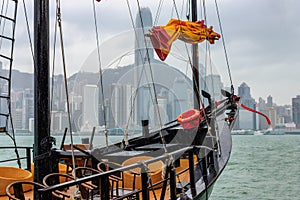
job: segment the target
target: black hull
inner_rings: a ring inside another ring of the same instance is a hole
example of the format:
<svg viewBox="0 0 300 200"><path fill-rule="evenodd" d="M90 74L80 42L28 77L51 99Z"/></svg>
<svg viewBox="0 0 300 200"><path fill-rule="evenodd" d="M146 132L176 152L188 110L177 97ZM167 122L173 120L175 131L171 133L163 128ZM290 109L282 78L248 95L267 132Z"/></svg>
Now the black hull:
<svg viewBox="0 0 300 200"><path fill-rule="evenodd" d="M230 157L232 143L231 136L231 128L233 124L224 120L225 116L224 112L228 105L226 101L222 107L216 109L216 118L211 117L209 120L210 125L217 121L217 129L208 129L206 121L201 123L198 128L185 130L177 121L165 125L161 130L151 132L145 136L134 138L129 140L127 145L121 142L106 147L96 148L91 151L77 151L75 156L87 159L92 159L94 168L98 163L104 160L115 163L121 164L128 159L139 156L146 156L154 158L148 161L143 164L148 164L160 160L167 164L167 160L171 155L176 166L182 158L188 158L191 167L188 168L190 177L186 187L182 189L185 195L192 199L207 199L211 192L216 181L224 169ZM71 158L71 151L54 150L52 155L58 160ZM173 190L174 195L169 198L176 199L179 195L177 186ZM124 168L111 169L112 173L125 169ZM141 163L137 163L129 168L141 167ZM166 141L164 145L162 141ZM151 187L147 189L151 191ZM173 166L166 166L171 168ZM57 187L63 187L58 185Z"/></svg>
<svg viewBox="0 0 300 200"><path fill-rule="evenodd" d="M215 183L224 169L230 157L232 143L230 130L234 124L224 120L225 114L224 114L228 107L228 102L224 101L222 106L218 106L215 110L214 117L209 114L207 120L201 122L197 128L189 129L184 129L183 126L176 121L166 124L160 129L135 138L129 139L127 145L122 142L107 146L90 150L83 150L74 145L74 156L76 160L84 161L84 165L88 164L88 168L99 169L100 164L105 164L110 163L103 172L77 178L76 180L62 183L57 183L52 186L39 190L38 194L41 200L53 191L64 189L73 186L91 181L97 185L102 185L93 193L102 194L100 200L117 199L138 198L146 200L155 198L150 194L154 190L159 190L160 199L187 199L185 198L203 200L209 197L213 189ZM130 171L133 169L139 169L140 184L140 188L135 188L129 195L112 197L109 177L126 171ZM51 166L56 170L53 172L58 172L58 163L65 161L72 168L72 150L64 150L52 149L48 158L57 166ZM164 177L150 185L151 176L147 170L147 166L157 162L163 163L159 177ZM140 158L141 156L148 158L142 162L138 160L129 165L123 165L124 162L132 158ZM112 167L112 163L118 164L118 167ZM183 181L180 181L181 174L184 174ZM217 123L217 127L212 125Z"/></svg>
<svg viewBox="0 0 300 200"><path fill-rule="evenodd" d="M223 126L219 123L219 127L223 127L223 131L220 131L220 142L221 156L217 156L218 161L219 169L215 174L208 175L208 183L206 187L203 181L204 180L199 180L196 184L199 191L198 195L193 199L200 199L198 200L206 199L206 192L208 193L208 197L209 197L212 191L214 185L217 180L225 168L229 160L232 148L232 139L230 129L230 127L224 122Z"/></svg>

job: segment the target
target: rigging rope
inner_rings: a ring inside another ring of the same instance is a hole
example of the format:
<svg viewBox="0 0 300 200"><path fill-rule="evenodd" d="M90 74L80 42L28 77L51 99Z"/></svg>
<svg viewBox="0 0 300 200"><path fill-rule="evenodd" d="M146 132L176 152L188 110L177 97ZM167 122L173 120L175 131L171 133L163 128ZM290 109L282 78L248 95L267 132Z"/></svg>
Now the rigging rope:
<svg viewBox="0 0 300 200"><path fill-rule="evenodd" d="M146 38L144 36L144 42L146 50L147 59L149 67L151 79L152 80L152 84L154 95L154 106L156 109L158 115L160 131L159 131L163 146L164 151L167 152L165 139L164 138L162 135L162 130L161 132L162 127L161 116L159 108L157 94L156 87L154 82L154 78L152 69L151 64L149 53L149 49L148 47ZM139 0L137 0L138 9L142 27L143 35L145 35L145 29L143 21L141 14L141 9L140 5ZM151 92L150 90L150 94L151 96Z"/></svg>
<svg viewBox="0 0 300 200"><path fill-rule="evenodd" d="M6 9L3 7L5 7L5 1L2 2L1 11L1 15L4 16L8 15L7 14L8 5L8 1L7 0ZM4 32L5 24L6 20L4 19L2 20L4 21L0 20L0 26L1 24L2 26L2 22L3 24L2 32L1 30L1 34L2 36ZM3 40L1 36L0 43L0 50L2 47L2 40ZM5 11L3 10L5 9ZM1 19L2 19L2 18L1 16Z"/></svg>
<svg viewBox="0 0 300 200"><path fill-rule="evenodd" d="M2 16L6 16L7 15L8 7L9 4L7 0L6 3L7 1L5 10L4 12L5 2L4 0L2 6L1 10L1 14ZM0 20L0 25L3 25L3 28L1 32L1 35L5 34L4 33L4 30L6 22L5 18L4 20L3 18L3 24L2 23ZM3 39L1 36L0 42L0 50L2 47L2 43Z"/></svg>
<svg viewBox="0 0 300 200"><path fill-rule="evenodd" d="M207 69L208 61L206 60L209 60L209 65L211 77L210 75L210 82L212 90L211 93L214 94L215 94L215 88L213 78L213 66L211 56L211 49L209 44L206 40L206 42L205 49L206 47L205 54L205 81L207 84L205 84L204 88L206 88L208 84L207 82L207 75L208 77ZM211 117L210 123L207 123L208 129L207 133L211 136L215 136L213 134L213 130L216 134L216 136L218 143L218 149L220 149L219 140L219 135L217 123L215 119L216 119L217 115L216 110L216 106L214 102L209 102L210 105L211 103L211 107L212 113L210 114L214 117ZM205 0L202 0L203 17L206 25L207 24L208 24L207 16L207 12ZM213 141L213 137L211 137L210 139L212 143ZM203 109L205 109L204 104L202 104ZM205 115L206 115L205 111L204 114ZM214 130L211 129L215 128L214 129ZM206 118L207 120L207 115Z"/></svg>
<svg viewBox="0 0 300 200"><path fill-rule="evenodd" d="M21 165L19 153L17 147L16 139L15 134L13 121L11 105L11 81L12 71L13 61L14 45L15 29L16 25L17 9L17 2L15 2L14 12L12 18L14 21L11 28L12 32L11 33L12 35L10 39L11 39L10 57L6 57L11 60L9 60L9 71L7 77L1 76L1 79L5 79L6 80L8 85L7 88L7 97L3 96L0 98L6 98L7 107L8 111L5 124L5 133L12 141L14 146L14 150L16 155L17 165L18 163L19 168L21 168ZM0 50L2 47L2 41L8 38L4 35L6 23L6 18L8 11L9 5L9 1L7 0L5 5L5 1L2 2L1 11L0 27L3 26L1 36L2 36L0 42ZM9 124L11 127L11 134L8 132ZM6 8L4 8L5 6L6 4Z"/></svg>
<svg viewBox="0 0 300 200"><path fill-rule="evenodd" d="M133 104L130 110L129 116L126 125L125 130L124 141L125 145L128 145L128 131L129 123L133 113L133 107L135 106L135 102L138 93L136 89L136 93L135 91L133 99ZM134 22L132 13L131 8L129 2L129 0L126 0L127 5L129 12L132 25L135 34L135 38L137 38L138 35L136 29L134 25ZM144 67L143 67L140 75L138 76L140 77L138 81L137 86L139 86L141 81L142 76L144 69ZM140 45L138 40L136 41L138 48L138 53L142 56Z"/></svg>
<svg viewBox="0 0 300 200"><path fill-rule="evenodd" d="M2 1L1 11L1 15L3 15L4 3L4 1ZM0 25L1 27L2 19L2 18L0 18Z"/></svg>
<svg viewBox="0 0 300 200"><path fill-rule="evenodd" d="M57 6L57 19L59 28L60 38L61 47L62 59L64 75L65 90L67 103L67 107L68 119L70 135L71 144L72 160L72 164L73 170L75 167L75 160L73 144L74 144L73 141L72 130L71 117L69 101L69 96L67 80L66 63L65 58L64 45L63 40L62 25L60 7L60 0L56 0ZM75 178L76 180L76 175Z"/></svg>
<svg viewBox="0 0 300 200"><path fill-rule="evenodd" d="M8 93L9 99L7 101L8 105L8 109L10 116L10 122L12 133L14 139L13 141L15 148L15 154L16 152L18 166L21 168L21 164L18 150L17 149L17 143L16 143L14 127L12 114L11 103L11 97L10 99L11 93L11 82L12 70L13 62L12 64L14 49L14 44L13 42L11 48L11 52L10 56L12 60L10 62L9 79L8 86L9 88ZM14 3L16 3L15 8L14 19L16 20L17 17L17 2ZM15 24L14 24L13 29L12 36L13 40L15 37ZM15 20L15 23L17 22Z"/></svg>
<svg viewBox="0 0 300 200"><path fill-rule="evenodd" d="M133 112L133 108L135 105L135 101L137 97L138 93L137 90L136 90L133 96L133 105L131 107L127 122L125 128L125 132L123 142L124 140L125 146L128 145L128 129L131 117L132 117ZM135 38L139 37L138 36L137 31L135 27L133 18L132 11L130 5L129 0L126 0L127 5L129 12L132 25L133 31L134 29ZM142 75L144 72L145 71L144 62L142 63L143 65L142 70L139 75L139 79L137 84L137 88L140 84L142 79ZM136 40L137 47L139 55L142 57L142 54L139 42L140 41ZM148 79L146 75L146 77L148 83ZM151 93L150 94L151 96Z"/></svg>
<svg viewBox="0 0 300 200"><path fill-rule="evenodd" d="M147 73L146 72L145 68L145 64L146 60L147 60L150 67L150 72L151 70L151 64L149 57L149 53L148 49L147 41L144 36L144 42L146 51L146 55L147 59L142 59L143 61L142 66L143 64L142 70L139 75L139 79L137 84L137 88L140 85L142 78L143 73ZM131 108L127 122L125 130L125 136L124 141L127 146L128 143L128 129L129 123L133 113L133 108ZM135 35L135 38L138 38L138 36L136 28L134 25L134 22L132 13L130 5L128 0L127 0L127 4L131 20ZM139 10L139 15L141 22L142 27L143 35L145 35L144 25L142 20L141 17L141 11L138 0L137 2ZM141 57L143 56L142 53L139 42L140 41L136 40L138 52ZM148 78L149 77L145 74L146 80L149 86L149 88L151 88L150 85ZM134 95L133 102L135 102L138 92L136 91ZM155 104L153 101L154 98L153 98L151 90L150 91L150 96L153 103L155 106ZM152 79L154 84L153 76L152 78ZM160 126L161 124L161 119L160 121ZM161 142L164 143L164 141ZM156 95L156 92L155 93Z"/></svg>
<svg viewBox="0 0 300 200"><path fill-rule="evenodd" d="M34 58L34 54L32 41L30 31L29 23L28 19L27 10L25 2L25 0L23 0L23 6L25 18L26 23L26 27L29 40L31 53L32 55L33 63L35 59ZM35 65L34 66L35 68Z"/></svg>
<svg viewBox="0 0 300 200"><path fill-rule="evenodd" d="M162 7L164 0L160 0L158 6L155 17L154 23L152 24L157 25L159 17L161 13Z"/></svg>
<svg viewBox="0 0 300 200"><path fill-rule="evenodd" d="M94 23L95 27L95 32L97 47L97 52L99 68L100 87L101 91L102 103L102 108L101 108L103 113L104 121L104 126L105 130L104 131L106 139L106 145L108 148L108 134L106 120L106 114L104 104L104 99L105 101L104 94L103 80L102 76L103 72L101 62L100 47L99 42L99 38L97 22L97 15L96 11L95 4L94 0L92 0L93 10Z"/></svg>
<svg viewBox="0 0 300 200"><path fill-rule="evenodd" d="M228 74L230 79L231 87L231 93L234 93L234 89L233 84L231 72L229 62L228 56L225 43L225 40L222 27L220 16L217 0L215 0L215 5L218 19L219 23L220 31L222 37L222 41L225 57L226 62L227 66Z"/></svg>
<svg viewBox="0 0 300 200"><path fill-rule="evenodd" d="M187 55L188 55L188 59L189 65L191 68L192 69L193 69L193 65L191 56L189 52L188 47L186 43L184 43ZM195 94L199 96L200 105L204 105L204 102L201 95L200 94L200 89L198 85L196 85L196 90L197 94ZM173 0L174 7L177 15L177 18L180 19L179 13L177 7L176 2L177 1ZM192 75L194 79L196 75L194 74L192 74ZM206 116L205 111L204 114L204 116L207 120ZM188 70L189 69L186 69L186 75ZM190 2L188 5L191 6ZM188 10L190 10L189 8ZM199 71L198 72L199 74Z"/></svg>
<svg viewBox="0 0 300 200"><path fill-rule="evenodd" d="M187 0L186 5L186 17L189 22L190 19L190 0Z"/></svg>
<svg viewBox="0 0 300 200"><path fill-rule="evenodd" d="M50 107L50 112L52 111L54 95L54 76L55 66L56 52L56 48L57 32L57 26L58 20L55 20L53 41L53 51L52 68L52 76L51 83L52 87L51 92L51 98L52 96L51 100ZM50 116L50 125L52 120ZM56 11L57 13L57 10Z"/></svg>
<svg viewBox="0 0 300 200"><path fill-rule="evenodd" d="M150 75L151 75L154 98L153 98L151 90L149 91L151 99L154 105L158 115L160 128L162 127L160 112L159 110L157 98L156 89L154 82L153 74L150 60L149 55L149 50L147 41L145 37L144 38L144 42L146 51L146 55L147 59L141 59L145 62L143 62L143 67L140 76L139 75L138 85L140 85L141 80L143 72L144 73L146 73L144 63L148 61L148 63L150 70ZM133 112L133 110L131 109L128 120L126 125L125 136L124 141L125 139L125 144L128 143L128 130L129 122ZM141 8L138 0L137 0L138 10L140 19L143 33L145 36L145 32L143 20L141 16ZM133 30L134 28L136 39L138 34L137 33L136 28L135 28L132 14L130 6L129 1L127 0L127 5L129 10L133 28ZM160 130L160 134L164 150L167 152L165 145L165 141ZM156 21L157 21L160 11L162 3L162 0L161 0L159 4L159 5L156 17ZM136 41L138 46L138 51L140 55L142 57L142 53L139 47L139 41ZM148 79L147 75L145 75L147 81L150 89L150 83ZM137 91L134 95L134 102L137 96Z"/></svg>

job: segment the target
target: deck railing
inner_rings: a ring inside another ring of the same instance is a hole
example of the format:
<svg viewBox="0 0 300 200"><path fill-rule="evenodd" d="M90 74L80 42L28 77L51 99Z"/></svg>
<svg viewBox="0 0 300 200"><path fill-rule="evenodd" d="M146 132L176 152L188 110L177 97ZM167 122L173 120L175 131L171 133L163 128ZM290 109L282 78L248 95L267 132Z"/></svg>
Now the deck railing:
<svg viewBox="0 0 300 200"><path fill-rule="evenodd" d="M25 155L20 157L19 159L21 160L26 160L26 168L24 169L31 171L31 167L32 153L33 147L17 146L17 150L21 149L25 149ZM12 158L8 159L0 160L0 163L6 163L14 161L17 161L18 159L19 158ZM5 148L5 150L10 149L14 150L16 148L12 146L0 146L0 150L4 150Z"/></svg>
<svg viewBox="0 0 300 200"><path fill-rule="evenodd" d="M156 186L162 184L162 192L161 194L162 200L165 193L167 183L169 183L170 189L170 198L175 200L176 196L176 177L184 172L189 171L189 178L190 182L188 183L191 194L193 196L195 195L196 191L194 170L196 165L200 163L202 159L198 160L195 164L194 159L195 152L201 149L205 149L209 151L214 151L208 147L202 146L190 146L168 153L152 158L152 159L130 165L117 168L97 174L93 174L89 176L66 182L58 184L45 188L37 190L41 198L45 195L51 194L52 191L59 190L91 181L99 181L101 185L109 185L109 176L116 173L121 172L127 171L131 170L135 168L140 168L142 172L147 172L146 166L150 164L161 160L165 160L171 157L176 157L176 155L181 155L185 154L188 155L189 163L188 168L176 173L172 170L174 166L166 166L166 172L168 175L164 177L164 179L153 184L148 185L149 182L147 173L143 173L141 174L142 188L138 190L135 190L129 194L115 199L123 199L130 195L137 195L142 194L142 199L149 200L149 192ZM21 146L16 149L25 149L25 156L19 158L22 160L26 160L26 164L27 170L31 170L31 161L32 159L31 154L33 147L25 147ZM105 200L110 199L109 190L106 189L110 186L99 188L101 196L101 200ZM12 159L0 160L0 163L5 163L15 161L18 159L16 158L10 158ZM14 147L0 147L0 149L14 149Z"/></svg>
<svg viewBox="0 0 300 200"><path fill-rule="evenodd" d="M141 172L146 171L145 166L152 163L162 160L166 160L172 156L187 154L189 159L189 165L188 169L190 178L189 187L191 190L192 195L194 195L196 191L195 180L195 176L194 171L195 165L199 164L199 159L195 164L194 159L195 151L201 149L203 146L189 146L191 147L186 147L179 150L164 154L145 161L142 164L141 162L130 165L117 168L97 174L92 174L92 175L67 182L62 183L38 190L40 196L42 197L43 195L50 194L52 191L59 190L91 181L100 181L101 186L109 184L109 176L119 172L131 170L135 168L140 168ZM170 188L170 198L175 200L176 196L176 177L180 172L176 174L173 169L173 166L169 166L166 171L169 175L161 181L149 186L148 177L147 173L143 173L141 174L142 184L142 190L136 190L130 194L133 195L138 195L138 193L142 193L142 199L149 200L149 190L153 189L154 186L162 183L166 185L169 180ZM110 198L109 193L108 187L100 187L101 200L106 200ZM121 198L116 199L123 199L123 197L119 197Z"/></svg>

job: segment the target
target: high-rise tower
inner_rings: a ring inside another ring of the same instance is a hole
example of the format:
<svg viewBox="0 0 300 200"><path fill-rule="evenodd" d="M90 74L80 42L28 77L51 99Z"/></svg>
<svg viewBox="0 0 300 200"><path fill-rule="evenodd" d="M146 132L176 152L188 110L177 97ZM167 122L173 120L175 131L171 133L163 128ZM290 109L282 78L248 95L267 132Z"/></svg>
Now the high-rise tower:
<svg viewBox="0 0 300 200"><path fill-rule="evenodd" d="M148 47L152 47L152 46L150 42L150 38L144 37L144 34L148 32L148 29L152 27L153 25L152 18L152 14L149 8L145 8L141 8L140 13L137 14L135 28L136 26L136 31L135 50L135 64L136 66L143 65L147 60L149 55L150 63L154 57L154 53L152 48L151 49ZM148 49L148 54L147 51L146 46Z"/></svg>
<svg viewBox="0 0 300 200"><path fill-rule="evenodd" d="M144 34L148 32L148 31L153 25L151 12L149 8L141 8L139 12L136 17L136 22L135 27L136 25L135 52L135 60L134 67L135 65L134 76L134 86L137 90L137 100L134 118L135 123L140 124L141 120L149 120L149 106L150 96L150 90L151 88L147 86L146 81L150 77L147 68L144 67L144 65L148 65L150 63L154 60L154 54L150 39L151 38L144 37ZM143 69L146 70L143 73Z"/></svg>
<svg viewBox="0 0 300 200"><path fill-rule="evenodd" d="M254 109L255 107L256 102L255 101L251 96L250 92L250 88L244 81L238 88L238 96L241 97L241 102L246 105L246 106L251 108Z"/></svg>
<svg viewBox="0 0 300 200"><path fill-rule="evenodd" d="M86 85L84 86L83 105L83 129L89 129L89 127L91 131L92 127L94 127L99 125L98 122L99 122L98 117L99 117L98 112L98 104L99 106L98 99L98 89L96 85Z"/></svg>
<svg viewBox="0 0 300 200"><path fill-rule="evenodd" d="M247 130L251 129L252 130L256 129L256 118L255 114L246 110L242 109L240 109L238 119L235 128L238 129L243 129ZM248 107L254 109L256 109L256 103L254 99L254 98L251 97L250 91L250 87L244 82L238 87L238 96L241 97L241 103L242 103Z"/></svg>
<svg viewBox="0 0 300 200"><path fill-rule="evenodd" d="M294 98L292 98L292 109L293 121L296 125L296 128L299 129L300 129L300 95L298 95Z"/></svg>

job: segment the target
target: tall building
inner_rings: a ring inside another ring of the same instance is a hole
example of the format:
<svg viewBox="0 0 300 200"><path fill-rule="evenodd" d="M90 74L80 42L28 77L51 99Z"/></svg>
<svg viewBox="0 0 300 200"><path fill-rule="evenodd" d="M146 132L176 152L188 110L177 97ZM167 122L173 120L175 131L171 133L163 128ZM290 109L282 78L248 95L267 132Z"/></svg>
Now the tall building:
<svg viewBox="0 0 300 200"><path fill-rule="evenodd" d="M215 101L219 101L223 98L221 92L222 87L223 89L223 84L221 80L221 76L216 74L209 74L211 75L207 75L205 79L206 79L206 84L208 92Z"/></svg>
<svg viewBox="0 0 300 200"><path fill-rule="evenodd" d="M66 98L66 94L65 89L63 76L62 75L58 75L54 77L53 88L52 106L52 110L59 111L65 111L66 109L66 104L65 106Z"/></svg>
<svg viewBox="0 0 300 200"><path fill-rule="evenodd" d="M238 120L238 129L245 130L253 130L257 127L254 127L253 114L253 113L248 111L244 109L240 109L239 111Z"/></svg>
<svg viewBox="0 0 300 200"><path fill-rule="evenodd" d="M286 105L282 106L277 106L275 107L276 109L278 121L280 124L291 123L292 121L292 109L291 105Z"/></svg>
<svg viewBox="0 0 300 200"><path fill-rule="evenodd" d="M72 119L74 124L72 125L73 131L78 131L82 125L82 122L83 98L82 96L78 95L73 92L70 96L71 101L70 104L70 108L72 115Z"/></svg>
<svg viewBox="0 0 300 200"><path fill-rule="evenodd" d="M238 96L241 97L241 103L242 103L248 107L253 108L251 109L255 109L255 107L256 103L254 97L253 99L250 93L250 88L244 81L238 88Z"/></svg>
<svg viewBox="0 0 300 200"><path fill-rule="evenodd" d="M51 120L52 118L51 125L51 131L53 131L61 133L65 130L65 128L69 127L68 116L69 115L65 112L61 111L52 111L51 114ZM74 131L73 129L72 131Z"/></svg>
<svg viewBox="0 0 300 200"><path fill-rule="evenodd" d="M292 98L292 111L293 121L296 125L296 128L299 129L300 129L300 95L298 95L294 98Z"/></svg>
<svg viewBox="0 0 300 200"><path fill-rule="evenodd" d="M253 130L257 128L256 125L256 116L255 114L250 112L243 109L240 109L238 119L238 123L236 123L235 129L251 129ZM238 87L238 96L241 97L241 103L252 109L256 109L256 103L254 99L254 98L251 97L250 91L250 87L244 82Z"/></svg>
<svg viewBox="0 0 300 200"><path fill-rule="evenodd" d="M238 96L242 98L243 99L247 99L245 100L252 99L250 92L250 88L244 81L238 88Z"/></svg>
<svg viewBox="0 0 300 200"><path fill-rule="evenodd" d="M266 114L268 113L268 108L264 99L260 98L259 97L258 110L258 111ZM262 130L270 128L269 127L269 126L267 122L263 116L259 115L258 118L259 123L258 128L258 129Z"/></svg>
<svg viewBox="0 0 300 200"><path fill-rule="evenodd" d="M274 129L278 122L277 121L277 113L275 108L274 107L270 107L268 108L268 112L267 114L271 122L271 127Z"/></svg>
<svg viewBox="0 0 300 200"><path fill-rule="evenodd" d="M152 48L148 49L148 54L147 51L146 46L147 44L147 47L152 47L151 42L149 37L145 38L144 35L144 31L148 29L153 26L152 18L152 14L150 10L150 8L141 8L140 11L141 12L137 14L135 24L137 31L135 43L135 64L136 66L143 65L143 63L147 62L148 57L146 56L149 56L150 62L154 59L154 52ZM145 45L145 41L148 43L146 44Z"/></svg>
<svg viewBox="0 0 300 200"><path fill-rule="evenodd" d="M124 128L127 124L130 116L130 109L131 111L133 105L132 98L133 89L131 85L127 85L113 84L112 86L111 84L111 89L112 93L111 102L110 107L111 105L111 112L114 122L114 127L120 127Z"/></svg>
<svg viewBox="0 0 300 200"><path fill-rule="evenodd" d="M189 89L185 79L183 78L178 78L175 78L173 85L173 89L175 96L174 94L174 98L172 101L173 105L172 106L173 110L172 111L171 119L175 119L178 116L183 112L187 110L188 110L189 107L188 107Z"/></svg>
<svg viewBox="0 0 300 200"><path fill-rule="evenodd" d="M151 75L147 71L142 73L145 68L144 65L148 65L148 63L152 63L154 59L154 53L153 48L148 48L153 46L151 44L150 38L144 38L144 31L148 29L153 26L152 18L152 14L149 8L141 8L139 13L137 15L135 24L136 28L135 49L135 60L134 67L135 65L134 74L134 88L137 88L137 100L135 112L133 117L136 124L140 124L142 120L149 120L149 116L148 114L149 110L149 106L148 102L150 98L150 88L142 85L147 82L146 79L150 80L148 74ZM146 97L148 101L144 101Z"/></svg>
<svg viewBox="0 0 300 200"><path fill-rule="evenodd" d="M84 86L83 105L83 118L82 116L83 121L83 125L82 130L92 130L92 128L97 126L99 125L98 122L99 122L98 117L98 99L99 91L96 85L86 85Z"/></svg>
<svg viewBox="0 0 300 200"><path fill-rule="evenodd" d="M32 89L26 89L24 92L23 99L23 103L22 108L23 110L22 115L23 121L22 119L23 126L22 124L22 129L24 129L28 130L29 128L29 119L34 117L34 94Z"/></svg>
<svg viewBox="0 0 300 200"><path fill-rule="evenodd" d="M13 123L14 129L23 129L23 114L22 116L23 112L22 111L24 110L20 109L13 109L12 112L13 119ZM29 121L28 122L29 124Z"/></svg>
<svg viewBox="0 0 300 200"><path fill-rule="evenodd" d="M162 123L163 124L164 124L169 121L168 115L167 112L167 103L168 103L166 98L164 97L158 97L157 102L157 106L151 105L149 110L150 124L150 128L153 129L158 129Z"/></svg>
<svg viewBox="0 0 300 200"><path fill-rule="evenodd" d="M273 107L273 99L271 95L270 94L267 98L267 102L266 106L269 107Z"/></svg>

